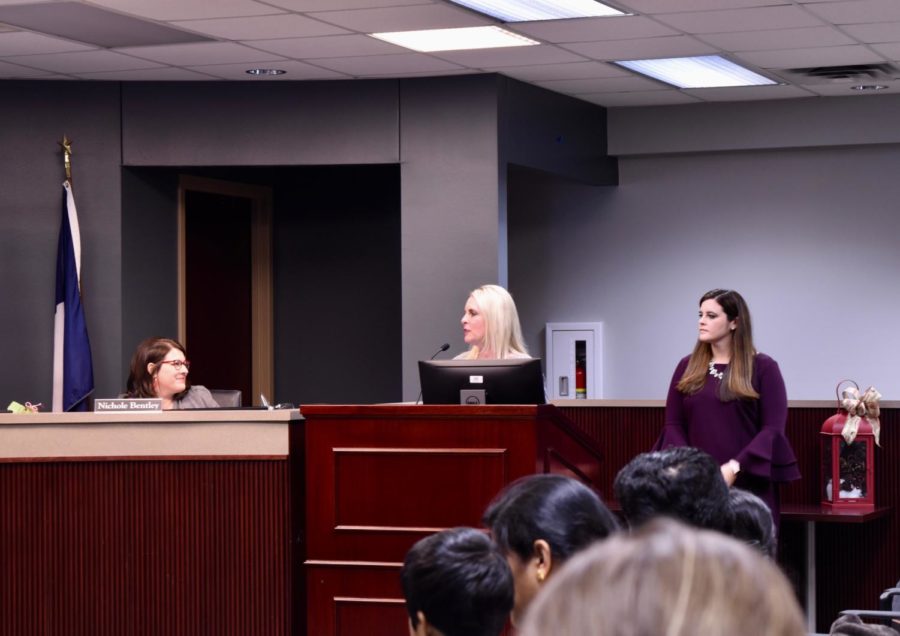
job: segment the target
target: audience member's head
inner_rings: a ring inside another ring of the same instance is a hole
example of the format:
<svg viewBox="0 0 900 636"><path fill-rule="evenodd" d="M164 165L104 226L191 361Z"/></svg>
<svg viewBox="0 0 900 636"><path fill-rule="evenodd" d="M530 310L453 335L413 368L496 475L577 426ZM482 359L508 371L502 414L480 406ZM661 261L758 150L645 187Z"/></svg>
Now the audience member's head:
<svg viewBox="0 0 900 636"><path fill-rule="evenodd" d="M861 618L853 614L846 614L841 616L833 622L829 632L830 636L897 636L898 631L888 625L863 622Z"/></svg>
<svg viewBox="0 0 900 636"><path fill-rule="evenodd" d="M761 553L770 558L775 558L777 543L775 526L771 511L765 502L753 493L742 489L732 487L729 492L733 519L732 536L758 549Z"/></svg>
<svg viewBox="0 0 900 636"><path fill-rule="evenodd" d="M583 636L589 634L608 636L759 636L798 636L806 633L802 614L790 585L775 564L739 541L720 533L691 528L671 519L658 519L643 526L631 534L620 533L575 556L538 597L526 617L520 636Z"/></svg>
<svg viewBox="0 0 900 636"><path fill-rule="evenodd" d="M512 616L513 623L518 624L526 609L544 581L574 553L618 530L618 521L595 493L581 482L562 475L532 475L515 481L498 494L485 513L483 521L490 530L495 541L506 556L513 573L515 584L515 605Z"/></svg>
<svg viewBox="0 0 900 636"><path fill-rule="evenodd" d="M693 526L731 533L732 521L729 500L729 489L722 476L720 467L710 455L696 448L684 447L672 447L664 450L640 454L619 471L614 483L615 495L630 526L635 527L657 516L670 516Z"/></svg>
<svg viewBox="0 0 900 636"><path fill-rule="evenodd" d="M431 535L417 542L407 553L401 571L401 581L410 620L410 635L415 636L498 636L503 629L513 605L513 581L509 567L503 555L483 532L470 528L455 528Z"/></svg>

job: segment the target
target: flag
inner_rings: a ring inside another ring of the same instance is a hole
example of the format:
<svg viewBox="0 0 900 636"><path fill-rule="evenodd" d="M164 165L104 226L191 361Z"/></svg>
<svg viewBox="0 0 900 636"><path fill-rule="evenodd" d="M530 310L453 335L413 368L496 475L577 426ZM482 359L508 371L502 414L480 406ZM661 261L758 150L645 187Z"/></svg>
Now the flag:
<svg viewBox="0 0 900 636"><path fill-rule="evenodd" d="M56 305L54 330L53 411L87 411L87 399L94 390L91 350L81 299L80 289L81 248L79 227L71 184L67 181L63 184L62 217L58 246L56 280Z"/></svg>

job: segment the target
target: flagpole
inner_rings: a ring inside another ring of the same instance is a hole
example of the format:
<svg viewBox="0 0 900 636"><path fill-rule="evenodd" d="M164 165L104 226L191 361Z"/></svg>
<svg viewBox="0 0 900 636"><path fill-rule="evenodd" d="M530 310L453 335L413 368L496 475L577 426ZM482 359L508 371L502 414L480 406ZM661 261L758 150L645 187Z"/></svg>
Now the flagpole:
<svg viewBox="0 0 900 636"><path fill-rule="evenodd" d="M80 292L81 256L80 231L72 188L71 159L73 142L65 135L59 145L62 149L66 176L63 186L62 217L57 257L56 306L54 319L53 392L52 411L86 410L89 396L93 393L94 387L91 351Z"/></svg>
<svg viewBox="0 0 900 636"><path fill-rule="evenodd" d="M71 185L72 181L71 168L72 143L64 133L62 141L56 143L63 149L64 166L66 175L66 179Z"/></svg>

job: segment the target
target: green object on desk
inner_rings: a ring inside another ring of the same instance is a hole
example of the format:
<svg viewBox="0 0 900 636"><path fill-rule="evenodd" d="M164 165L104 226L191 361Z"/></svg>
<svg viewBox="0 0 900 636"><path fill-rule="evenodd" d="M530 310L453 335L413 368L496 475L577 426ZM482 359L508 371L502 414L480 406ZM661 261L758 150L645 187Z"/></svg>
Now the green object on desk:
<svg viewBox="0 0 900 636"><path fill-rule="evenodd" d="M33 408L30 408L31 404L23 405L13 400L7 407L7 411L16 414L33 414L37 412L37 409Z"/></svg>
<svg viewBox="0 0 900 636"><path fill-rule="evenodd" d="M16 414L20 414L29 412L29 410L23 405L13 400L7 407L7 411Z"/></svg>

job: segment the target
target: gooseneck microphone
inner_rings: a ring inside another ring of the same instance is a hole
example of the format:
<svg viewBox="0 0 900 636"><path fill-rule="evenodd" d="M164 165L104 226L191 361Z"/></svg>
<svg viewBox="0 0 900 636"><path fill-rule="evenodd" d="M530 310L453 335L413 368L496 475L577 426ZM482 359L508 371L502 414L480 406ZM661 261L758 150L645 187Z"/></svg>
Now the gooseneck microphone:
<svg viewBox="0 0 900 636"><path fill-rule="evenodd" d="M443 343L440 347L428 360L434 360L436 356L443 352L447 351L450 347L449 343ZM415 404L419 404L422 398L422 392L421 390L416 400Z"/></svg>
<svg viewBox="0 0 900 636"><path fill-rule="evenodd" d="M428 359L432 360L438 355L443 352L447 351L450 347L449 343L445 343Z"/></svg>

